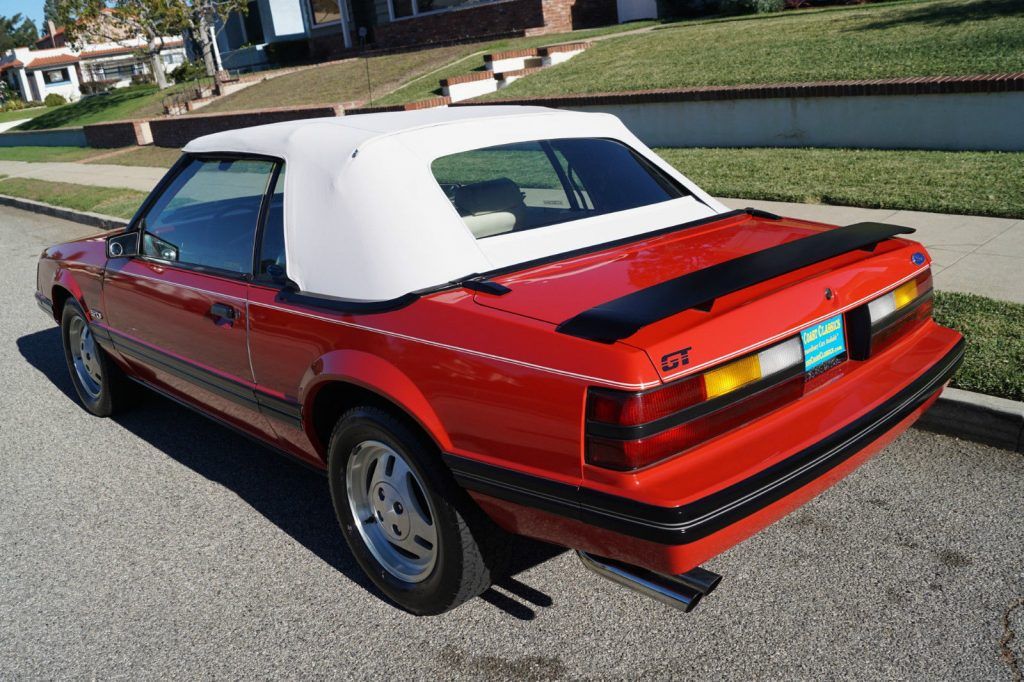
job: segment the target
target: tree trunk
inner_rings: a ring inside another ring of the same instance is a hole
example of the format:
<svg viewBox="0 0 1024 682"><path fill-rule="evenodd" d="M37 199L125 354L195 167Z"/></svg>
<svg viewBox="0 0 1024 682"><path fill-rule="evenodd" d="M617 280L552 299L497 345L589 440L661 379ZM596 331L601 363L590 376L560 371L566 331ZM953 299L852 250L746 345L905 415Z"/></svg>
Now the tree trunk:
<svg viewBox="0 0 1024 682"><path fill-rule="evenodd" d="M156 83L161 90L169 87L169 84L160 52L162 45L162 41L158 40L150 41L151 69Z"/></svg>
<svg viewBox="0 0 1024 682"><path fill-rule="evenodd" d="M201 48L203 60L208 76L216 79L217 71L217 67L214 56L213 46L210 34L210 26L205 16L201 16L199 23L198 38Z"/></svg>

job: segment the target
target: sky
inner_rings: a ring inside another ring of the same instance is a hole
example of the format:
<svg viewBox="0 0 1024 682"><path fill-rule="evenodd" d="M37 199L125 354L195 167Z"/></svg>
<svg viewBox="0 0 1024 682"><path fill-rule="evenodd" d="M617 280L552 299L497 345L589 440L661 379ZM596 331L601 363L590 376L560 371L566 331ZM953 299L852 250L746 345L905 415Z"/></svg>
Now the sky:
<svg viewBox="0 0 1024 682"><path fill-rule="evenodd" d="M40 26L42 21L44 0L0 0L0 15L9 16L19 13L33 20L36 24L42 34L46 32L44 27Z"/></svg>

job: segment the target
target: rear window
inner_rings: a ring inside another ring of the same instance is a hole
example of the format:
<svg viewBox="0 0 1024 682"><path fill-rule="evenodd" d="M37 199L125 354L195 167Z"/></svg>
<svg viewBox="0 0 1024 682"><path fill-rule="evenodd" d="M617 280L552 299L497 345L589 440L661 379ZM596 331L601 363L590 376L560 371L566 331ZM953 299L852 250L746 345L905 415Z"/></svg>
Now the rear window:
<svg viewBox="0 0 1024 682"><path fill-rule="evenodd" d="M687 190L624 144L613 140L589 138L565 138L493 146L440 157L431 164L432 173L476 239L547 226L649 205L689 195Z"/></svg>

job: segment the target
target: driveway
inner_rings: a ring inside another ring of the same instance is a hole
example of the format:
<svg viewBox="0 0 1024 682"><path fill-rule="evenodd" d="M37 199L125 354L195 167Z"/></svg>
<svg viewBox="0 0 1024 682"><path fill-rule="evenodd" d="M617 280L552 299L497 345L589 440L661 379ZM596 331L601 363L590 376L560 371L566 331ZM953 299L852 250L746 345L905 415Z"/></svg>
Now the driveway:
<svg viewBox="0 0 1024 682"><path fill-rule="evenodd" d="M130 677L561 678L1010 679L1024 657L1024 607L1013 608L1024 595L1024 459L1020 455L913 430L842 482L791 516L707 564L725 577L720 588L689 615L634 595L587 572L569 552L523 541L516 546L517 575L479 598L442 617L416 618L387 605L360 574L335 527L325 480L182 408L152 395L114 421L92 418L74 402L55 327L33 302L35 259L45 245L91 231L76 225L0 207L0 285L7 294L0 309L0 505L0 678Z"/></svg>

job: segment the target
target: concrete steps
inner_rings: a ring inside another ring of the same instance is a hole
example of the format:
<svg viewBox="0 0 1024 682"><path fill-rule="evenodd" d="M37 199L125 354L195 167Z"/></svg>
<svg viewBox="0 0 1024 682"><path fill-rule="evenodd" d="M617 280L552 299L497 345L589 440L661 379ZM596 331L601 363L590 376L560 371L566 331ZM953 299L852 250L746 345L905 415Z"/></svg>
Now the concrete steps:
<svg viewBox="0 0 1024 682"><path fill-rule="evenodd" d="M484 70L439 80L443 96L454 102L462 101L497 91L517 80L543 69L566 61L586 50L592 45L588 42L573 42L541 47L501 51L484 55Z"/></svg>

